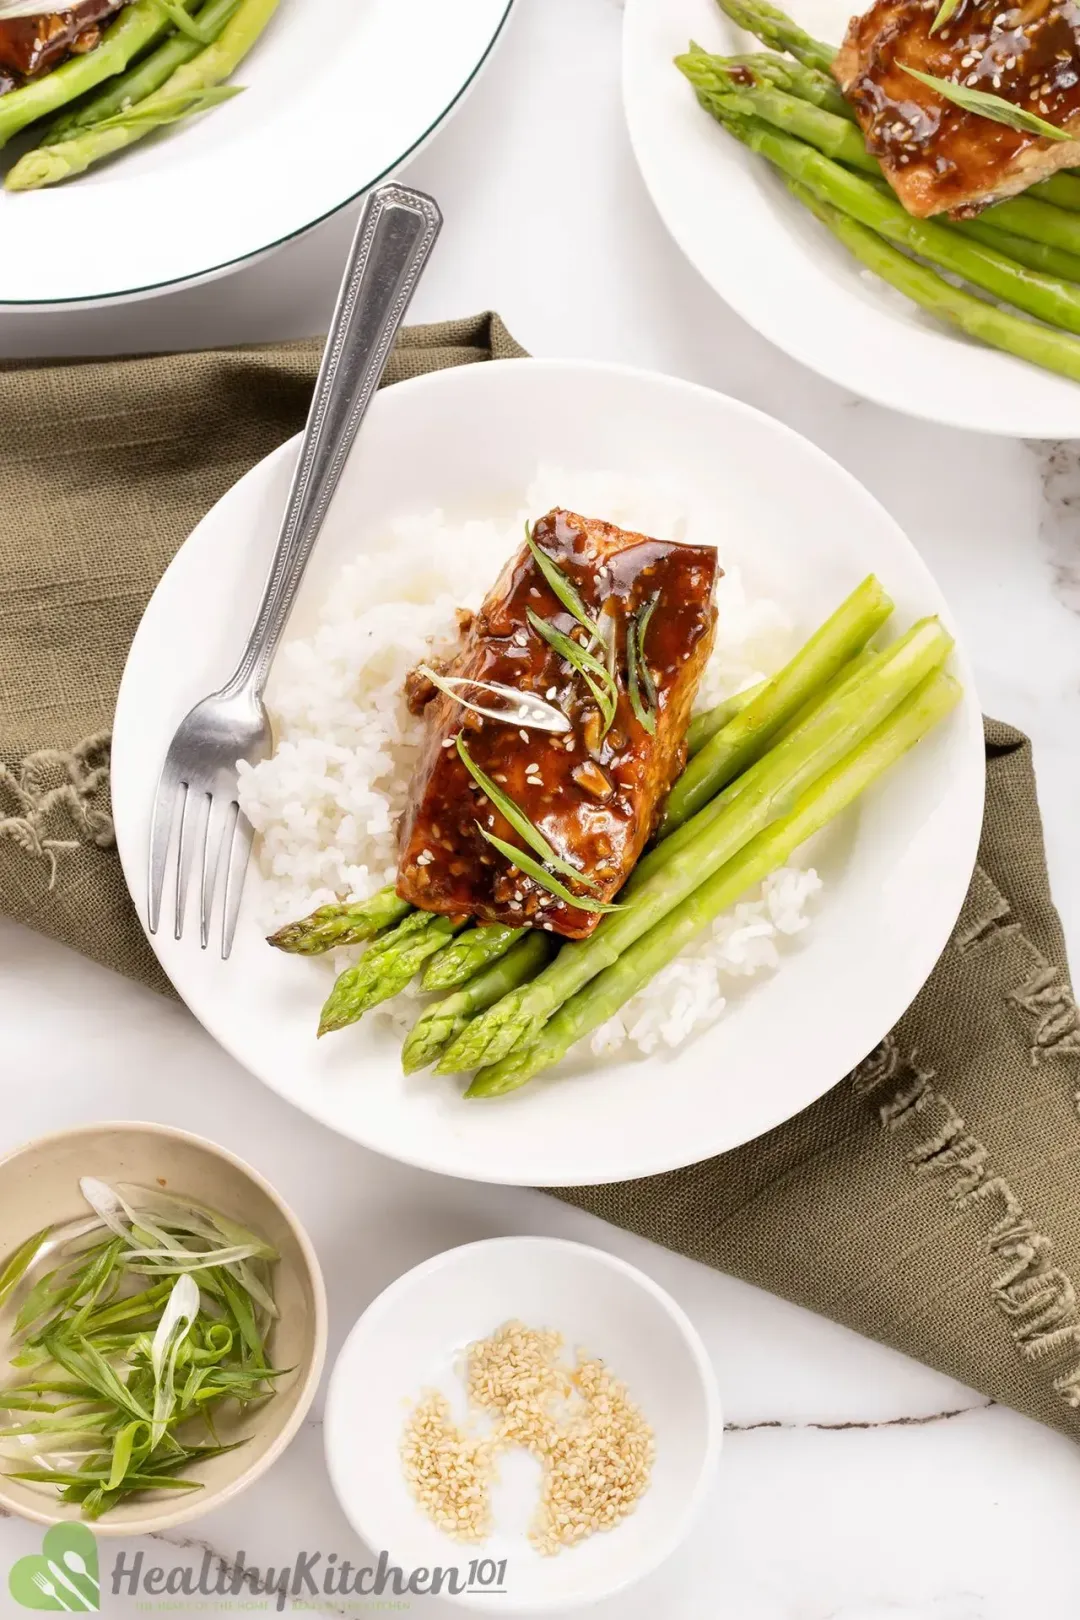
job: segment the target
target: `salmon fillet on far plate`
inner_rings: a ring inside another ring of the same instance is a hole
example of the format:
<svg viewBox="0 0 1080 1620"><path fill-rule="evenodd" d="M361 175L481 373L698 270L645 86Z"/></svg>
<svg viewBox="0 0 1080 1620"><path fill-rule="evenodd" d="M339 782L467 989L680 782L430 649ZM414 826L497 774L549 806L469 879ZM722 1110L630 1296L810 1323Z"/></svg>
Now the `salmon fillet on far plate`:
<svg viewBox="0 0 1080 1620"><path fill-rule="evenodd" d="M893 189L909 213L920 218L946 211L962 217L1019 192L1062 168L1080 164L1080 9L1070 0L1012 6L964 1L937 33L930 33L941 0L878 0L865 14L853 18L832 69ZM903 70L905 66L995 95L1078 137L1062 142L1017 130L959 107Z"/></svg>
<svg viewBox="0 0 1080 1620"><path fill-rule="evenodd" d="M126 0L83 0L67 10L51 11L43 7L41 14L0 20L0 70L23 77L33 77L48 71L71 52L84 52L95 47L100 39L100 26L122 7ZM18 80L7 80L10 88Z"/></svg>

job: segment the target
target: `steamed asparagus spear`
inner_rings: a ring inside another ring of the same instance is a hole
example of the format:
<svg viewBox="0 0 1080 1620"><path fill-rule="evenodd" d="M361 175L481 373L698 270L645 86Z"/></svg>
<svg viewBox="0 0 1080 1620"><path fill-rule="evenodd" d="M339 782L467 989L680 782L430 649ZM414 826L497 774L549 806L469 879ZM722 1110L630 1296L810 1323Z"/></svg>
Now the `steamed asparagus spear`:
<svg viewBox="0 0 1080 1620"><path fill-rule="evenodd" d="M214 43L200 50L190 61L175 70L160 88L139 103L130 116L119 114L101 124L75 132L67 139L26 153L10 171L4 183L9 190L28 190L58 183L85 171L91 165L135 144L159 124L181 115L185 99L191 111L206 103L251 50L270 21L281 0L242 0ZM3 126L3 103L9 98L0 98L0 130ZM112 71L120 71L128 58Z"/></svg>
<svg viewBox="0 0 1080 1620"><path fill-rule="evenodd" d="M319 1036L338 1030L356 1021L368 1010L395 995L407 986L423 963L443 947L465 924L465 918L452 918L430 912L414 911L389 933L374 941L358 962L341 973L323 1007L318 1030Z"/></svg>
<svg viewBox="0 0 1080 1620"><path fill-rule="evenodd" d="M688 757L693 757L719 731L725 727L761 693L768 681L762 680L694 717L689 725L687 733L687 747Z"/></svg>
<svg viewBox="0 0 1080 1620"><path fill-rule="evenodd" d="M769 750L774 750L782 742L803 737L817 726L823 715L870 674L890 666L896 657L910 647L917 649L939 636L940 628L936 619L920 620L895 642L880 650L864 649L823 686L815 689L810 699L772 738ZM705 804L690 819L666 834L638 864L624 888L622 899L631 896L676 854L697 838L714 819L726 813L748 782L752 786L756 779L755 768L740 776L736 776L722 792Z"/></svg>
<svg viewBox="0 0 1080 1620"><path fill-rule="evenodd" d="M994 250L934 222L913 218L895 197L823 155L821 151L756 118L737 117L727 124L733 134L789 177L809 187L830 204L888 240L1054 327L1080 335L1080 290L1075 285L1022 268ZM819 119L830 116L806 106L805 113ZM1061 216L1074 222L1080 244L1080 216ZM713 97L717 110L726 97ZM1048 208L1046 204L1030 204L1034 208Z"/></svg>
<svg viewBox="0 0 1080 1620"><path fill-rule="evenodd" d="M1042 242L1036 242L1003 230L993 224L992 209L978 218L950 221L948 229L970 236L1020 264L1061 280L1080 283L1080 256Z"/></svg>
<svg viewBox="0 0 1080 1620"><path fill-rule="evenodd" d="M761 755L776 732L870 640L892 612L892 602L874 576L867 577L778 674L771 678L757 697L697 753L671 792L661 827L664 835L681 825L740 772Z"/></svg>
<svg viewBox="0 0 1080 1620"><path fill-rule="evenodd" d="M759 118L812 145L831 158L877 177L882 171L876 158L868 151L861 130L853 122L778 85L758 78L748 64L741 70L726 67L725 59L694 52L675 57L675 64L695 89L699 99L710 112L715 98L721 109L750 118Z"/></svg>
<svg viewBox="0 0 1080 1620"><path fill-rule="evenodd" d="M823 705L853 685L864 671L880 658L883 649L868 645L852 658L833 678L817 691L808 703L775 735L774 744L805 724Z"/></svg>
<svg viewBox="0 0 1080 1620"><path fill-rule="evenodd" d="M815 39L803 30L785 13L762 0L719 0L720 7L737 26L754 35L773 50L790 54L799 62L810 68L828 72L836 55L836 48Z"/></svg>
<svg viewBox="0 0 1080 1620"><path fill-rule="evenodd" d="M798 846L826 825L940 721L956 704L961 690L952 677L939 670L929 675L863 743L808 789L789 815L769 826L564 1005L544 1029L533 1046L511 1052L497 1064L479 1070L465 1094L470 1097L498 1096L520 1087L540 1071L559 1061L579 1039L604 1023L715 918L755 884L783 865Z"/></svg>
<svg viewBox="0 0 1080 1620"><path fill-rule="evenodd" d="M837 47L809 36L786 13L762 0L718 0L720 7L737 26L754 35L774 52L788 53L824 80L831 81L831 66L837 54ZM1060 172L1029 188L1027 196L1054 204L1061 209L1080 210L1080 177L1074 172ZM842 108L831 101L807 93L807 82L791 74L785 88L842 116L852 116L849 104ZM1055 243L1069 251L1079 251L1065 243ZM1044 220L1040 223L1049 229L1053 222ZM995 213L1002 203L987 212ZM765 68L763 76L770 77L769 71Z"/></svg>
<svg viewBox="0 0 1080 1620"><path fill-rule="evenodd" d="M1028 188L1027 194L1038 197L1059 207L1075 211L1080 209L1080 177L1062 170L1042 181L1037 182Z"/></svg>
<svg viewBox="0 0 1080 1620"><path fill-rule="evenodd" d="M605 917L591 937L564 945L556 959L531 984L511 993L469 1024L438 1063L439 1073L457 1072L499 1061L513 1049L532 1044L550 1016L583 985L613 963L630 946L773 821L789 814L794 801L872 732L912 689L944 661L952 642L937 620L927 620L886 649L855 684L762 758L703 815L700 832L664 861L615 914Z"/></svg>
<svg viewBox="0 0 1080 1620"><path fill-rule="evenodd" d="M688 758L692 758L708 741L729 724L764 690L768 683L767 678L751 686L694 717L687 731L687 746ZM779 740L807 718L810 712L854 678L876 655L876 650L868 645L816 692L805 706L775 734L772 740Z"/></svg>
<svg viewBox="0 0 1080 1620"><path fill-rule="evenodd" d="M1080 254L1080 215L1050 204L1030 195L1022 195L996 203L981 217L992 222L995 227L1009 231L1017 235L1063 249L1074 254Z"/></svg>
<svg viewBox="0 0 1080 1620"><path fill-rule="evenodd" d="M538 930L526 930L521 938L501 957L492 961L465 985L427 1009L410 1032L402 1048L402 1067L408 1073L429 1066L461 1032L473 1016L491 1006L505 995L534 977L552 954L554 946L551 936Z"/></svg>
<svg viewBox="0 0 1080 1620"><path fill-rule="evenodd" d="M382 930L396 925L412 912L411 904L398 898L394 885L388 885L366 900L359 902L341 902L325 905L301 920L286 925L268 938L268 943L288 953L306 955L320 954L333 948L367 942Z"/></svg>
<svg viewBox="0 0 1080 1620"><path fill-rule="evenodd" d="M744 84L722 65L723 59L692 52L677 58L675 63L693 85L703 107L740 138L757 149L753 136L759 120L842 164L881 179L881 169L856 126L814 104L769 83ZM1080 255L1080 215L1040 199L1034 186L1027 195L994 204L980 219L995 229L1071 254ZM949 270L956 236L981 234L911 216L881 180L879 218L889 225L865 218L847 200L826 194L826 198L892 239ZM971 260L972 267L957 272L1025 310L1028 278L1013 265L1006 273L1011 291L1003 293L979 278L981 274L1000 281L1002 267ZM1032 297L1044 292L1051 297L1059 289L1034 285ZM805 183L818 184L811 176L796 174Z"/></svg>
<svg viewBox="0 0 1080 1620"><path fill-rule="evenodd" d="M31 80L0 98L0 147L21 130L123 71L134 58L171 31L172 24L156 0L134 0L103 33L100 43L85 55L74 55L43 77ZM187 10L193 9L196 0L180 0Z"/></svg>
<svg viewBox="0 0 1080 1620"><path fill-rule="evenodd" d="M792 58L766 52L724 57L710 55L699 47L692 46L690 54L702 57L728 72L749 74L753 81L770 83L851 122L855 122L855 112L830 74L804 65Z"/></svg>
<svg viewBox="0 0 1080 1620"><path fill-rule="evenodd" d="M978 341L1075 381L1080 381L1080 343L1076 338L1004 310L949 283L930 269L917 263L807 187L787 178L785 182L792 194L812 212L863 265L932 314Z"/></svg>
<svg viewBox="0 0 1080 1620"><path fill-rule="evenodd" d="M738 26L755 35L774 52L788 52L815 77L807 79L793 72L783 84L773 56L762 62L759 56L728 59L758 66L761 76L798 96L842 117L853 117L853 110L839 91L841 106L822 86L833 82L828 70L838 51L833 45L809 37L787 14L759 0L719 0L722 9ZM1080 211L1080 176L1070 172L1060 172L1032 185L1025 195L1028 200L1052 204L1061 210ZM1055 226L1071 237L1072 232L1051 217L1034 215L1027 222L1038 232L1055 230ZM1026 237L1027 231L1018 231L1023 215L1013 210L1010 227ZM1056 241L1052 244L1070 251L1079 251L1071 241ZM992 214L1010 205L1002 202L988 211ZM1037 233L1035 240L1051 240Z"/></svg>
<svg viewBox="0 0 1080 1620"><path fill-rule="evenodd" d="M193 59L203 47L198 40L176 32L127 71L112 79L96 94L80 102L79 106L52 121L42 135L39 144L50 145L67 138L76 130L85 128L128 110L162 86L176 69ZM215 40L239 4L239 0L209 0L195 15L200 31Z"/></svg>
<svg viewBox="0 0 1080 1620"><path fill-rule="evenodd" d="M421 990L428 991L452 989L468 982L476 975L510 951L526 929L495 923L469 927L447 945L430 961L421 982Z"/></svg>

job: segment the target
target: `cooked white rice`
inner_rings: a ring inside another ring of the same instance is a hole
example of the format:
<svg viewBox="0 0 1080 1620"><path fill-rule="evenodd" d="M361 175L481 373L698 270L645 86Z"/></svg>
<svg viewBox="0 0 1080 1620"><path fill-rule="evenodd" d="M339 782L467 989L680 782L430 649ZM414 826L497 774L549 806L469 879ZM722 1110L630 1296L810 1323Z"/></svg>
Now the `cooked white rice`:
<svg viewBox="0 0 1080 1620"><path fill-rule="evenodd" d="M449 654L457 639L456 608L477 609L505 560L519 546L525 520L560 504L662 538L717 543L715 513L690 510L661 489L605 474L577 474L541 467L521 511L505 523L477 520L452 522L437 510L397 521L340 573L311 634L286 643L277 658L267 694L278 743L273 757L256 767L240 765L240 803L257 832L262 885L260 920L269 930L338 897L364 898L394 878L396 865L395 821L403 810L424 724L407 710L403 695L404 677L419 660ZM629 1039L643 1051L677 1043L724 1009L724 979L776 968L782 940L807 926L806 902L821 886L815 873L787 866L727 913L592 1037L593 1050L610 1053ZM786 660L796 639L792 623L777 602L749 594L733 556L737 544L719 536L725 575L718 587L719 633L698 694L703 709L761 679ZM387 1004L388 1015L402 1023L403 1009Z"/></svg>

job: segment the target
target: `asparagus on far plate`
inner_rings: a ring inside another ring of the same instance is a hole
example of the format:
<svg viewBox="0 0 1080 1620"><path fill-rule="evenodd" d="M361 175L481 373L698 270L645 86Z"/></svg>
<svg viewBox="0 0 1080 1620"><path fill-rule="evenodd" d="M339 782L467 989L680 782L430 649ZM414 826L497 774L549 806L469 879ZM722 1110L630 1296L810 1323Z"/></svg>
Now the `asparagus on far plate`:
<svg viewBox="0 0 1080 1620"><path fill-rule="evenodd" d="M99 44L84 55L73 56L43 77L27 79L26 83L0 96L0 146L34 122L53 113L125 69L133 59L168 33L171 27L168 16L155 0L133 0L106 29ZM187 11L193 8L194 0L180 0Z"/></svg>
<svg viewBox="0 0 1080 1620"><path fill-rule="evenodd" d="M1024 123L1027 67L1020 44L1003 68L1013 101L961 86L955 92L932 72L930 88L905 70L928 65L904 44L925 42L926 30L936 19L945 58L966 46L974 83L1006 39L1008 16L978 7L946 19L911 0L877 0L869 13L871 31L893 16L886 54L872 62L854 88L850 61L840 64L839 79L855 102L842 109L826 83L838 53L763 0L719 0L728 17L769 46L769 53L715 58L695 45L678 61L704 106L732 135L779 167L784 184L862 264L934 316L977 340L1070 379L1080 379L1080 324L1080 177L1059 167L1064 152L1080 159L1080 142L1055 140L1055 129ZM962 196L946 196L934 178L961 172L934 139L939 122L953 144L963 132ZM1059 43L1055 69L1080 84L1080 30ZM983 182L975 167L974 152L991 153L1001 182ZM879 137L878 123L893 105L902 78L903 105L890 114L889 141ZM915 217L946 208L963 201L960 218L940 212L932 224ZM929 179L924 195L907 183L918 166ZM899 201L882 191L876 177L882 163ZM857 135L852 115L872 135L873 157ZM1067 122L1075 113L1080 134L1080 103L1061 103ZM1061 80L1065 102L1074 93ZM928 112L921 124L912 109Z"/></svg>
<svg viewBox="0 0 1080 1620"><path fill-rule="evenodd" d="M85 171L93 164L126 149L156 129L204 109L240 90L223 86L267 27L281 0L241 0L213 43L202 48L191 60L176 68L159 88L131 107L84 129L77 129L65 138L25 154L8 173L5 184L12 191L36 189L63 181ZM0 98L0 124L3 119L3 102Z"/></svg>
<svg viewBox="0 0 1080 1620"><path fill-rule="evenodd" d="M208 0L195 15L201 39L177 31L163 41L125 72L109 80L94 94L81 100L75 108L59 114L43 131L40 144L49 145L68 138L75 131L89 127L130 109L165 84L175 70L193 59L205 45L215 39L235 11L241 0Z"/></svg>
<svg viewBox="0 0 1080 1620"><path fill-rule="evenodd" d="M731 97L715 96L713 112L739 140L772 162L787 178L798 181L825 201L893 243L1046 323L1074 334L1080 333L1080 287L1018 266L1003 255L930 220L914 219L894 197L802 141L791 137L755 116L740 116L739 104L750 99L736 94ZM829 119L832 115L804 106L806 114L817 119ZM1080 216L1069 216L1080 247ZM853 127L834 120L841 130L859 141ZM730 104L732 117L725 115Z"/></svg>

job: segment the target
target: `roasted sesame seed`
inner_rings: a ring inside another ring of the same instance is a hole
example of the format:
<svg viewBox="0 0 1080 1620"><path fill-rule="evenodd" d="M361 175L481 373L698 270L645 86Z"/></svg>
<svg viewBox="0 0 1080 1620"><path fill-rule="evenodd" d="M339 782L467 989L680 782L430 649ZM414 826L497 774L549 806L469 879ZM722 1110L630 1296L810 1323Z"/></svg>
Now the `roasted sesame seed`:
<svg viewBox="0 0 1080 1620"><path fill-rule="evenodd" d="M524 1447L540 1461L543 1471L539 1506L530 1531L530 1540L539 1552L550 1555L620 1521L633 1510L648 1485L654 1454L653 1433L623 1387L600 1362L578 1351L575 1366L561 1365L562 1337L551 1330L534 1330L511 1320L489 1338L468 1347L466 1381L471 1408L493 1420L493 1431L483 1438L454 1424L444 1395L427 1392L409 1418L402 1447L403 1472L415 1498L438 1526L461 1541L481 1541L491 1528L490 1489L497 1454L510 1446Z"/></svg>

